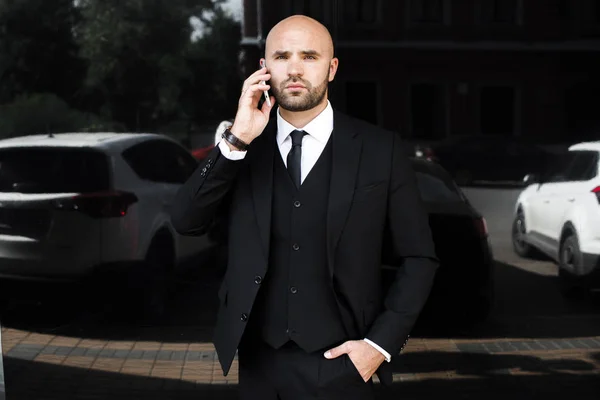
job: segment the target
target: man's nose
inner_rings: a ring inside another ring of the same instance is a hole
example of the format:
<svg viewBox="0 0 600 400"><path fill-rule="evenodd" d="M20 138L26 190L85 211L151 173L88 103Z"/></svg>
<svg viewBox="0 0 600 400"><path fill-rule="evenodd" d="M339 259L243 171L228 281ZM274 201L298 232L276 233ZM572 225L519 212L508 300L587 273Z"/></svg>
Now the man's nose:
<svg viewBox="0 0 600 400"><path fill-rule="evenodd" d="M296 60L294 59L290 61L288 65L288 75L291 76L302 76L303 74L303 66L300 60Z"/></svg>

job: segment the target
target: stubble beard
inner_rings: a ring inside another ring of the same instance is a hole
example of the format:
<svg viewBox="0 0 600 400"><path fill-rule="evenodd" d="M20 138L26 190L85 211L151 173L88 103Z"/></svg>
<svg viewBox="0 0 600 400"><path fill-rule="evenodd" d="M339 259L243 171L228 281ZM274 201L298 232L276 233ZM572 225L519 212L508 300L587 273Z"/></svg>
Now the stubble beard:
<svg viewBox="0 0 600 400"><path fill-rule="evenodd" d="M319 85L313 88L310 83L298 78L289 79L282 83L279 88L272 87L273 94L277 102L281 108L291 112L299 112L311 110L321 104L326 95L329 81L329 76ZM304 85L306 89L293 93L285 93L285 87L293 83L300 83Z"/></svg>

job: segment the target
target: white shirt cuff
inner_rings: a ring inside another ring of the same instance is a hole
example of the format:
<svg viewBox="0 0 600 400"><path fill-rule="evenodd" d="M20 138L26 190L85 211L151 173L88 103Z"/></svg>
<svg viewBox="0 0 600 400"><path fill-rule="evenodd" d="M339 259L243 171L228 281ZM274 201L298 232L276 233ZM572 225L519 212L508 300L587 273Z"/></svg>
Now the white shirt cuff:
<svg viewBox="0 0 600 400"><path fill-rule="evenodd" d="M223 156L228 159L231 160L235 161L244 159L247 152L245 151L235 151L230 149L230 148L224 140L221 140L218 144L220 150Z"/></svg>
<svg viewBox="0 0 600 400"><path fill-rule="evenodd" d="M382 348L367 338L363 339L363 340L372 346L381 353L383 354L387 362L390 362L391 360L391 355Z"/></svg>

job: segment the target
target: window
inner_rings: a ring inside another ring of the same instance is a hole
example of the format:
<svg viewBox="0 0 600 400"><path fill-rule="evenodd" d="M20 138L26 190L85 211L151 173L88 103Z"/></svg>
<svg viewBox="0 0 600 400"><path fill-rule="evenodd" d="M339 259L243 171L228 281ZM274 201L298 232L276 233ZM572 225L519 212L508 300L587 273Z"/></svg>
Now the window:
<svg viewBox="0 0 600 400"><path fill-rule="evenodd" d="M0 192L41 193L87 193L108 190L110 185L110 175L108 159L103 153L89 149L79 149L56 147L40 147L36 148L12 148L0 150Z"/></svg>
<svg viewBox="0 0 600 400"><path fill-rule="evenodd" d="M421 23L427 23L442 24L445 20L445 0L410 0L410 17L412 22Z"/></svg>
<svg viewBox="0 0 600 400"><path fill-rule="evenodd" d="M598 165L598 153L593 151L574 151L575 155L568 168L565 175L567 181L587 181L596 177Z"/></svg>
<svg viewBox="0 0 600 400"><path fill-rule="evenodd" d="M481 88L480 99L480 119L481 133L488 135L498 135L513 136L515 128L515 112L516 92L514 87L508 86L490 86Z"/></svg>
<svg viewBox="0 0 600 400"><path fill-rule="evenodd" d="M346 23L366 25L369 25L378 23L380 19L379 14L380 4L380 0L345 0L342 4L344 8L344 17L343 22Z"/></svg>
<svg viewBox="0 0 600 400"><path fill-rule="evenodd" d="M315 19L324 24L328 23L332 19L330 18L331 6L330 1L326 0L291 0L291 14L300 14L309 16Z"/></svg>
<svg viewBox="0 0 600 400"><path fill-rule="evenodd" d="M520 22L520 0L480 0L476 3L480 8L480 20L482 24L488 24L515 25Z"/></svg>
<svg viewBox="0 0 600 400"><path fill-rule="evenodd" d="M545 165L544 172L542 175L542 181L545 183L554 183L565 182L566 178L566 171L568 168L574 157L574 152L567 152L559 155L549 156L547 160Z"/></svg>
<svg viewBox="0 0 600 400"><path fill-rule="evenodd" d="M194 171L198 165L191 155L174 143L168 142L161 143L163 150L164 174L165 183L184 183Z"/></svg>
<svg viewBox="0 0 600 400"><path fill-rule="evenodd" d="M141 179L156 182L161 182L162 158L160 148L155 142L146 142L132 147L123 152L123 157L128 164Z"/></svg>
<svg viewBox="0 0 600 400"><path fill-rule="evenodd" d="M444 85L431 83L417 83L410 86L410 109L411 133L412 137L423 139L441 139L445 137L447 133L447 120L446 116L447 110L446 93L446 89Z"/></svg>
<svg viewBox="0 0 600 400"><path fill-rule="evenodd" d="M583 5L583 15L585 23L588 27L596 27L600 26L600 0L584 0Z"/></svg>
<svg viewBox="0 0 600 400"><path fill-rule="evenodd" d="M593 151L570 151L568 152L551 158L548 163L548 169L545 175L547 178L543 179L544 182L553 183L568 182L587 181L596 177L598 170L598 153Z"/></svg>
<svg viewBox="0 0 600 400"><path fill-rule="evenodd" d="M172 142L164 140L156 140L143 143L135 146L127 150L122 154L124 158L138 176L142 179L162 183L184 183L193 172L197 165L193 157L184 150Z"/></svg>

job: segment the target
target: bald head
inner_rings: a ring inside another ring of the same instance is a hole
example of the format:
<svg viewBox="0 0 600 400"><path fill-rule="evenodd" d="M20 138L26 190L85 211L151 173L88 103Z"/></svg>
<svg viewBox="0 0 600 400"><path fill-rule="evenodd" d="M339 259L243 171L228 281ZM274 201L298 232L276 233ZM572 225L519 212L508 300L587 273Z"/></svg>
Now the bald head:
<svg viewBox="0 0 600 400"><path fill-rule="evenodd" d="M267 58L272 52L282 50L281 46L291 42L298 42L299 35L309 39L315 51L317 51L324 57L331 59L334 57L334 47L332 38L327 28L319 22L312 18L302 15L293 15L281 21L272 28L266 39L266 52Z"/></svg>
<svg viewBox="0 0 600 400"><path fill-rule="evenodd" d="M265 52L266 66L270 75L270 83L271 89L281 109L291 112L316 112L323 109L327 104L328 85L335 77L339 61L334 55L333 41L327 28L312 18L297 15L284 19L271 29L267 37Z"/></svg>

